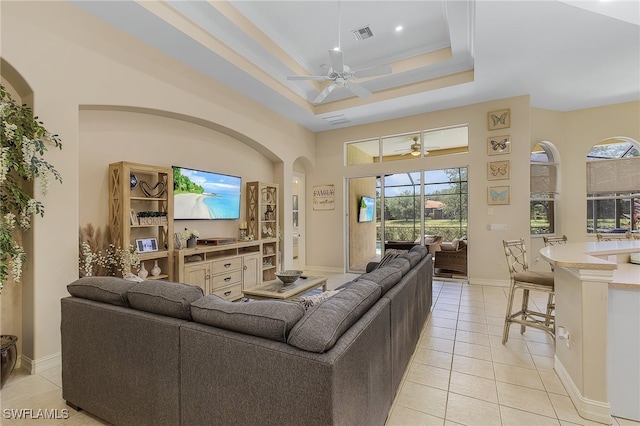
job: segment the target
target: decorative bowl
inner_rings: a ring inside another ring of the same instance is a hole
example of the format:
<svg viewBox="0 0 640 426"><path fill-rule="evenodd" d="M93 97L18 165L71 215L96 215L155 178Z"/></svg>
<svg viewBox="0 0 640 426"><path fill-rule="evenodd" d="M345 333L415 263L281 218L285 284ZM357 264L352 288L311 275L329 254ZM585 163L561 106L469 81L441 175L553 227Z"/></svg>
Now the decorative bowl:
<svg viewBox="0 0 640 426"><path fill-rule="evenodd" d="M275 275L284 283L292 283L296 281L303 273L303 271L299 270L286 270L284 271L276 272Z"/></svg>

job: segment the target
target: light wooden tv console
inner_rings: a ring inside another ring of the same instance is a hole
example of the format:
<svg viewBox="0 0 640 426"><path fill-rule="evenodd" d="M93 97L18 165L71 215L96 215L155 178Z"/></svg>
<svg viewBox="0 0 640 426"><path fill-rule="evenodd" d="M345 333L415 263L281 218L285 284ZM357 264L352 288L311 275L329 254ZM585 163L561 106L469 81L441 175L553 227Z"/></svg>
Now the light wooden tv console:
<svg viewBox="0 0 640 426"><path fill-rule="evenodd" d="M253 241L243 241L218 245L200 244L195 248L180 249L175 251L175 269L178 282L186 283L200 286L206 294L214 294L228 300L237 300L243 296L243 290L262 284L263 269L277 267L272 264L265 264L265 247L274 244L268 239Z"/></svg>

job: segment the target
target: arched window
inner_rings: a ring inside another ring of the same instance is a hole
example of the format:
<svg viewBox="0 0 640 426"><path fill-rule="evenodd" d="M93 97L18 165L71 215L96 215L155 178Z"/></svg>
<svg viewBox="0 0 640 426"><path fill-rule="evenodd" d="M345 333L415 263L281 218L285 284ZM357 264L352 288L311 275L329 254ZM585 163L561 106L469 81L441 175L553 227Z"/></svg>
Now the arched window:
<svg viewBox="0 0 640 426"><path fill-rule="evenodd" d="M553 145L548 142L539 142L533 147L530 158L530 234L535 235L553 234L555 231L555 198L557 193L556 184L556 170L557 164L555 160Z"/></svg>
<svg viewBox="0 0 640 426"><path fill-rule="evenodd" d="M620 232L634 231L640 229L640 145L634 140L620 137L608 139L592 147L587 156L587 233Z"/></svg>

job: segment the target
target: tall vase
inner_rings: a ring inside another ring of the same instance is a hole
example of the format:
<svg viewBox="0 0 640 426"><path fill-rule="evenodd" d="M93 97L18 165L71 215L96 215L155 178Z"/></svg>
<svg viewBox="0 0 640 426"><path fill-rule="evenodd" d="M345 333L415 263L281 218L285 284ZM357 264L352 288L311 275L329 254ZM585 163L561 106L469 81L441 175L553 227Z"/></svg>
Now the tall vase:
<svg viewBox="0 0 640 426"><path fill-rule="evenodd" d="M149 272L146 269L144 265L144 262L141 262L141 266L139 272L138 271L138 276L143 279L144 279L148 276Z"/></svg>
<svg viewBox="0 0 640 426"><path fill-rule="evenodd" d="M155 260L154 266L151 271L151 275L155 277L159 276L161 272L161 268L159 267L158 262L159 261Z"/></svg>

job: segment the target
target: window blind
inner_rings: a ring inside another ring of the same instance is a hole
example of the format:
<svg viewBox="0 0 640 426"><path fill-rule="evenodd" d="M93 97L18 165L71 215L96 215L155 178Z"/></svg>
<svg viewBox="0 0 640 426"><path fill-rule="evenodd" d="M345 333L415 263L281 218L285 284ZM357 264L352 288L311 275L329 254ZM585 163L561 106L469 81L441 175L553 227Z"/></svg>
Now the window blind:
<svg viewBox="0 0 640 426"><path fill-rule="evenodd" d="M602 193L624 192L635 193L640 192L640 157L634 157L630 158L597 160L587 161L587 193L593 194Z"/></svg>
<svg viewBox="0 0 640 426"><path fill-rule="evenodd" d="M554 164L530 164L530 193L539 193L552 194L556 192L556 168Z"/></svg>

